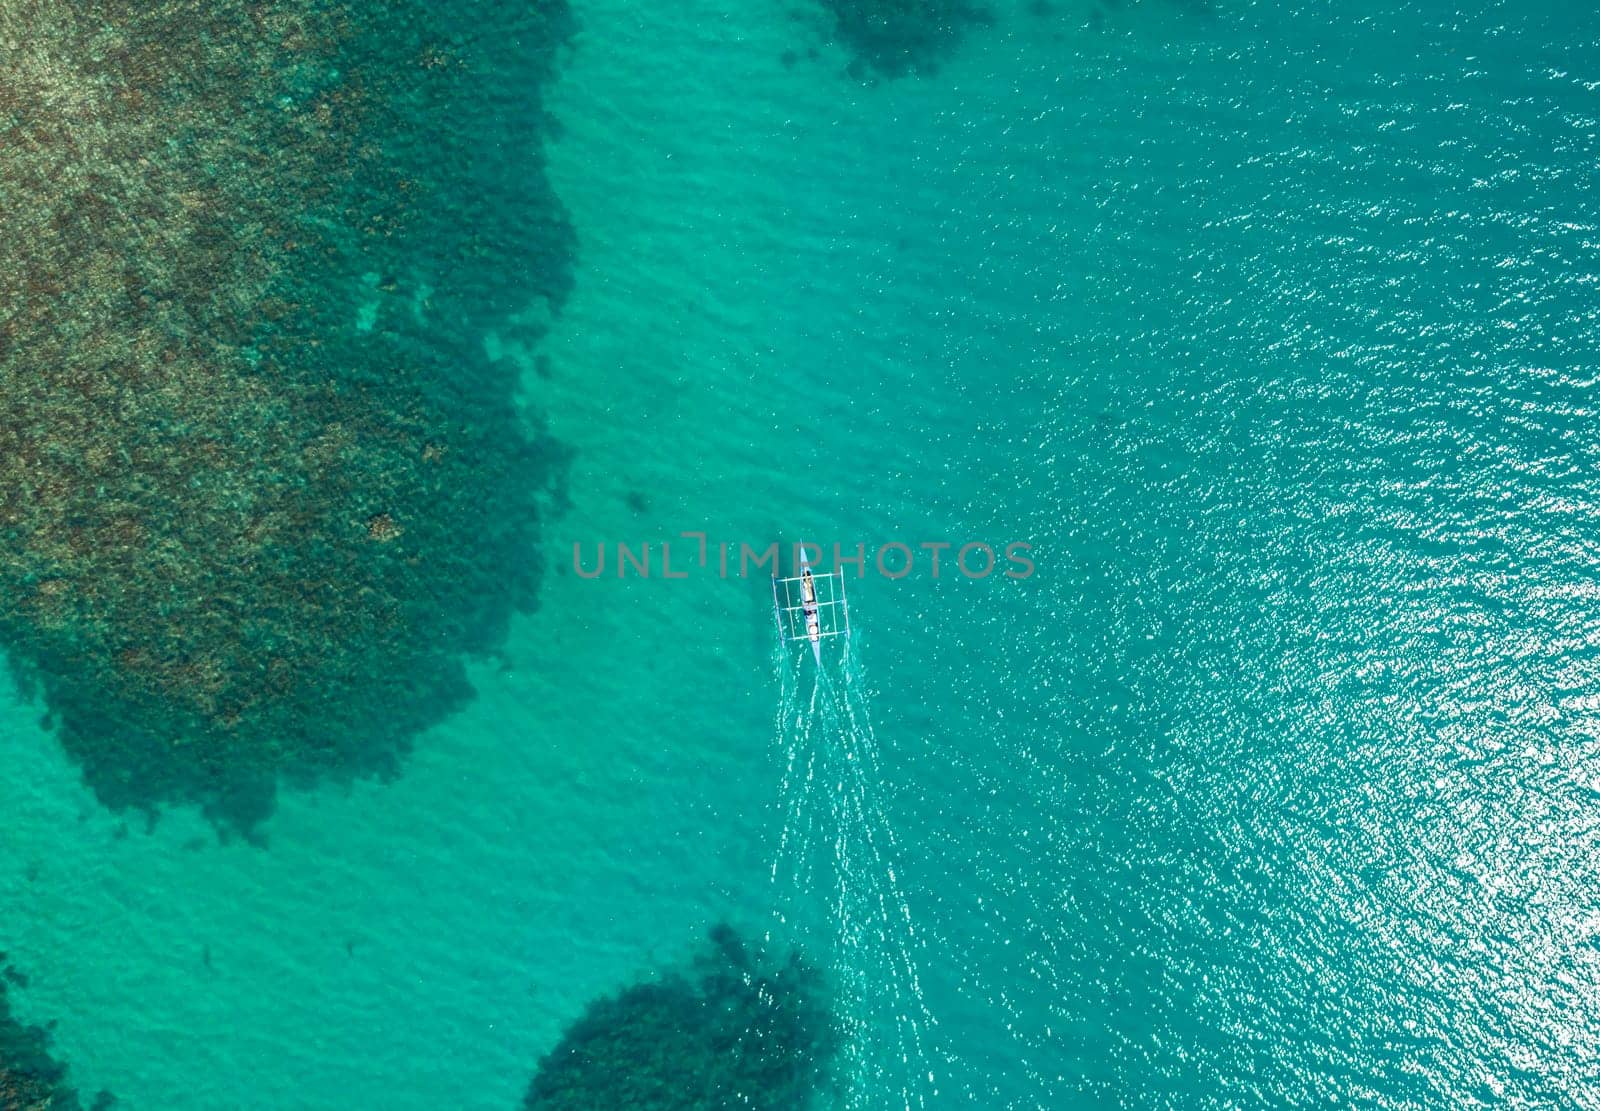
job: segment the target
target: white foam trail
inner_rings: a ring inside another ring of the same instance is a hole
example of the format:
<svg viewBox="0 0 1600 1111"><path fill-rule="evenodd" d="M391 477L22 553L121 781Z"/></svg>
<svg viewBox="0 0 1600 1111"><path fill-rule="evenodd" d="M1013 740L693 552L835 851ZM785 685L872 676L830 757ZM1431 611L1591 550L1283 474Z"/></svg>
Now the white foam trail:
<svg viewBox="0 0 1600 1111"><path fill-rule="evenodd" d="M923 944L895 874L896 842L883 805L879 747L872 726L864 674L848 640L839 661L817 669L808 653L792 653L781 641L775 646L774 667L779 689L774 748L781 767L782 825L770 872L778 898L776 916L792 929L812 921L826 945L829 967L841 993L839 1016L846 1042L848 1107L883 1107L883 1089L896 1090L905 1109L924 1108L934 1080L925 1045L926 1030L934 1023L922 994L915 953Z"/></svg>

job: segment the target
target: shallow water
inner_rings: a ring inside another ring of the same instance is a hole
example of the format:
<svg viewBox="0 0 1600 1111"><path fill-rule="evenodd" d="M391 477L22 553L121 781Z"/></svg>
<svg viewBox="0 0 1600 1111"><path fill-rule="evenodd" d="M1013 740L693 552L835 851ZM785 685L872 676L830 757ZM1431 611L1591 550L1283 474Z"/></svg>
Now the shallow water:
<svg viewBox="0 0 1600 1111"><path fill-rule="evenodd" d="M881 768L873 788L910 918L931 1082L868 1061L858 1104L1006 1107L1292 1104L1330 1098L1382 1106L1598 1104L1596 718L1594 346L1600 29L1555 4L1318 8L1154 3L1010 11L968 34L937 73L863 85L805 7L588 1L548 107L561 124L549 168L579 235L575 291L525 377L526 408L575 450L569 512L549 528L551 575L497 660L475 668L476 702L419 740L396 782L285 792L259 846L218 841L197 813L170 811L154 828L99 808L28 704L6 701L0 885L20 1016L57 1023L55 1046L81 1090L112 1089L129 1108L509 1107L586 1002L685 954L722 919L759 932L804 891L771 878L786 817L767 586L762 579L583 579L570 573L571 545L667 540L688 529L733 542L1031 541L1039 569L1032 578L851 580L857 652ZM899 966L866 964L886 995L903 983Z"/></svg>

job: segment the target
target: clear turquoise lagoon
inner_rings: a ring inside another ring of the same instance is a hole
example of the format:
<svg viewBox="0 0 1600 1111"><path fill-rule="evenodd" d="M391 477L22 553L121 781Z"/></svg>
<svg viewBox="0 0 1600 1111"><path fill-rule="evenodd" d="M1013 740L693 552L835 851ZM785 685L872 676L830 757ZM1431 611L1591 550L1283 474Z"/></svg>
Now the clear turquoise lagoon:
<svg viewBox="0 0 1600 1111"><path fill-rule="evenodd" d="M255 840L221 836L195 805L164 804L156 821L100 803L31 697L0 694L0 949L24 977L7 990L14 1017L43 1026L86 1105L103 1088L129 1111L509 1110L586 1006L687 959L719 923L803 952L839 991L845 1081L817 1103L860 1108L1600 1107L1600 18L1567 2L1282 4L1189 0L1000 2L913 73L855 65L821 4L571 0L576 29L543 93L548 177L575 230L571 293L532 350L481 327L486 357L521 373L519 411L572 450L565 509L543 522L539 601L469 673L475 697L417 737L392 776L282 787ZM850 664L826 663L865 722L809 728L810 654L776 648L767 577L575 575L573 545L692 546L686 530L728 542L1032 544L1031 577L852 576ZM716 1092L675 1106L743 1106ZM824 774L799 790L795 757Z"/></svg>

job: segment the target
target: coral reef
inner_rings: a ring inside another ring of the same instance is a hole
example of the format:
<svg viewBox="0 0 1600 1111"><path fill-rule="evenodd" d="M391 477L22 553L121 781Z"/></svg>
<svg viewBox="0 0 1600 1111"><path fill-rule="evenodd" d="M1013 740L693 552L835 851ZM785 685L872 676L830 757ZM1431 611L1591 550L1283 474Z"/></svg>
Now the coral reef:
<svg viewBox="0 0 1600 1111"><path fill-rule="evenodd" d="M933 71L954 50L969 29L994 23L994 14L986 5L970 0L820 0L833 21L835 35L853 54L852 73L863 77L868 71L889 79Z"/></svg>
<svg viewBox="0 0 1600 1111"><path fill-rule="evenodd" d="M516 366L485 356L485 330L528 346L569 291L573 233L543 174L542 145L549 124L537 99L572 28L565 0L470 0L445 7L417 0L14 0L0 13L0 503L0 638L22 683L47 701L63 742L105 804L153 811L165 801L198 802L220 827L249 831L270 809L277 783L391 773L415 734L470 698L462 657L491 650L537 593L539 518L560 503L566 453L518 409Z"/></svg>
<svg viewBox="0 0 1600 1111"><path fill-rule="evenodd" d="M750 951L729 927L713 929L710 944L688 969L632 986L592 1004L541 1063L524 1102L525 1111L592 1111L597 1108L635 1108L641 1111L710 1111L732 1107L765 1111L801 1111L829 1088L841 1037L828 1006L820 975L795 956L776 964Z"/></svg>
<svg viewBox="0 0 1600 1111"><path fill-rule="evenodd" d="M18 1024L10 1015L5 981L0 977L0 1111L78 1111L81 1105L76 1095L65 1083L66 1069L51 1058L48 1050L49 1036L44 1030ZM110 1105L110 1097L103 1096L94 1104L98 1108Z"/></svg>

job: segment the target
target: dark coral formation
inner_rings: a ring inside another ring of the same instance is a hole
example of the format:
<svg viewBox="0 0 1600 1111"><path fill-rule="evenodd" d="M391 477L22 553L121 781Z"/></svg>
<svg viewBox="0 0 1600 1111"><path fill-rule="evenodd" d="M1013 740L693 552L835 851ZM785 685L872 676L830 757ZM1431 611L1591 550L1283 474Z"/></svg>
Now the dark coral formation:
<svg viewBox="0 0 1600 1111"><path fill-rule="evenodd" d="M150 809L164 801L199 801L219 823L247 830L269 810L276 782L390 772L414 735L471 696L461 658L497 645L511 614L535 600L539 515L558 499L565 454L518 410L515 365L485 357L485 329L524 347L535 340L570 288L571 230L543 175L540 91L571 28L565 0L390 0L17 0L0 11L0 481L0 637L23 681L46 698L65 744L107 805Z"/></svg>
<svg viewBox="0 0 1600 1111"><path fill-rule="evenodd" d="M66 1070L49 1054L49 1036L44 1030L19 1024L10 1015L5 981L0 977L0 1111L77 1111L82 1106L77 1096L66 1084ZM109 1105L109 1097L102 1097L94 1106L101 1107Z"/></svg>
<svg viewBox="0 0 1600 1111"><path fill-rule="evenodd" d="M820 0L833 21L835 34L854 56L852 71L863 76L868 70L882 77L895 78L912 74L933 72L972 28L991 25L995 15L987 5L971 0Z"/></svg>
<svg viewBox="0 0 1600 1111"><path fill-rule="evenodd" d="M725 925L712 931L710 944L689 969L632 986L592 1004L542 1062L524 1101L525 1111L593 1111L598 1108L635 1108L641 1111L714 1111L737 1108L759 1111L801 1111L830 1089L840 1038L819 974L794 954L782 963L770 962L752 951Z"/></svg>

